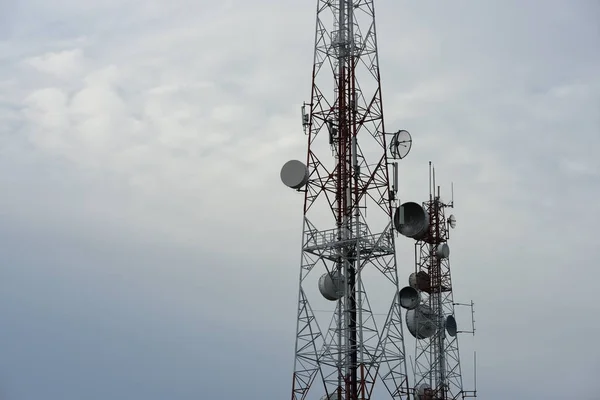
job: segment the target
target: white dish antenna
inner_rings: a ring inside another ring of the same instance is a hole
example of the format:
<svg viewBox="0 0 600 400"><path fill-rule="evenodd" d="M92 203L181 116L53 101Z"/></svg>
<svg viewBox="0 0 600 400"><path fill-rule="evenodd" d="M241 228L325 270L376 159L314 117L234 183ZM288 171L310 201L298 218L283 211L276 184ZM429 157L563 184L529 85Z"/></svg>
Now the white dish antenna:
<svg viewBox="0 0 600 400"><path fill-rule="evenodd" d="M435 334L436 330L435 315L432 309L428 306L423 304L412 310L408 310L405 316L407 327L411 335L417 339L425 339L430 337Z"/></svg>
<svg viewBox="0 0 600 400"><path fill-rule="evenodd" d="M393 158L398 159L402 159L406 157L410 151L412 144L412 140L411 136L409 132L405 130L399 130L393 137L390 144L390 151Z"/></svg>
<svg viewBox="0 0 600 400"><path fill-rule="evenodd" d="M287 186L294 189L298 189L304 186L308 182L309 174L308 169L305 164L297 160L290 160L282 167L280 175L282 182Z"/></svg>
<svg viewBox="0 0 600 400"><path fill-rule="evenodd" d="M447 243L441 243L437 246L436 251L436 255L438 258L442 258L445 259L449 257L450 251L449 247Z"/></svg>
<svg viewBox="0 0 600 400"><path fill-rule="evenodd" d="M318 287L320 292L324 298L331 301L335 301L340 299L344 294L344 285L345 281L344 276L338 273L336 274L324 273L320 278L318 282Z"/></svg>
<svg viewBox="0 0 600 400"><path fill-rule="evenodd" d="M448 219L448 223L453 230L456 226L456 217L454 215L450 215Z"/></svg>

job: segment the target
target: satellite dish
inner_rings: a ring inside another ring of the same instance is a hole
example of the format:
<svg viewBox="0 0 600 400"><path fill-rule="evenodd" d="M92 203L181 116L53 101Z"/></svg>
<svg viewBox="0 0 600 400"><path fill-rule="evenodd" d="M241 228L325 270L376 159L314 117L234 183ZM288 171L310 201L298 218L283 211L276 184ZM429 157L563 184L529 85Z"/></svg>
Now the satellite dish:
<svg viewBox="0 0 600 400"><path fill-rule="evenodd" d="M393 137L390 144L390 151L393 158L399 159L403 159L409 152L411 148L412 144L412 140L411 136L409 132L405 130L399 130Z"/></svg>
<svg viewBox="0 0 600 400"><path fill-rule="evenodd" d="M427 392L431 390L431 386L430 385L426 383L422 383L416 388L415 393L418 400L423 400L427 398L426 393Z"/></svg>
<svg viewBox="0 0 600 400"><path fill-rule="evenodd" d="M457 333L457 323L455 319L452 315L448 315L446 319L445 324L446 330L451 337L455 337Z"/></svg>
<svg viewBox="0 0 600 400"><path fill-rule="evenodd" d="M416 273L411 273L409 277L409 286L410 286L421 291L426 291L430 290L431 280L430 276L424 271L420 271Z"/></svg>
<svg viewBox="0 0 600 400"><path fill-rule="evenodd" d="M448 244L446 243L442 243L438 245L436 249L436 256L439 258L444 258L444 259L449 257L450 250Z"/></svg>
<svg viewBox="0 0 600 400"><path fill-rule="evenodd" d="M399 294L401 307L410 310L415 308L418 306L420 297L419 294L415 288L408 286L400 290Z"/></svg>
<svg viewBox="0 0 600 400"><path fill-rule="evenodd" d="M408 310L405 317L408 329L411 335L417 339L425 339L434 335L437 329L435 321L435 315L432 309L426 305L419 305L416 309Z"/></svg>
<svg viewBox="0 0 600 400"><path fill-rule="evenodd" d="M456 226L456 217L454 215L450 215L448 219L448 223L453 230Z"/></svg>
<svg viewBox="0 0 600 400"><path fill-rule="evenodd" d="M280 175L282 182L287 186L294 189L298 189L305 185L308 181L309 175L308 169L305 164L297 160L290 160L282 167Z"/></svg>
<svg viewBox="0 0 600 400"><path fill-rule="evenodd" d="M427 212L419 204L412 202L407 202L398 207L394 216L394 224L399 233L404 236L418 240L424 237L428 233L429 227L429 217Z"/></svg>
<svg viewBox="0 0 600 400"><path fill-rule="evenodd" d="M318 287L320 292L324 298L331 301L335 301L340 299L344 294L344 285L345 281L344 276L338 273L335 274L325 273L320 278L318 282Z"/></svg>

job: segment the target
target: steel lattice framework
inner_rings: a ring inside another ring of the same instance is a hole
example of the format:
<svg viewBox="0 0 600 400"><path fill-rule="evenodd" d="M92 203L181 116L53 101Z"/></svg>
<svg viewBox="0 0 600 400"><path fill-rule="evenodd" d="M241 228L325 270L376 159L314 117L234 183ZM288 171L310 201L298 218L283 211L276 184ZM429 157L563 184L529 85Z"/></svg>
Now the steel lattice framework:
<svg viewBox="0 0 600 400"><path fill-rule="evenodd" d="M408 312L406 318L409 330L416 339L415 349L414 384L416 398L420 400L443 400L476 397L476 390L466 392L463 388L458 341L458 334L455 313L455 305L465 305L454 302L451 276L448 244L450 228L454 228L457 220L451 215L447 219L445 209L454 207L454 201L445 204L440 197L440 190L435 183L435 172L430 162L429 179L429 200L422 204L421 213L413 208L412 217L419 216L426 225L426 230L422 230L415 238L415 270L411 278L411 286L417 290L415 298L418 304L415 310ZM473 329L471 333L475 334L473 318ZM473 302L470 307L473 313Z"/></svg>
<svg viewBox="0 0 600 400"><path fill-rule="evenodd" d="M416 260L416 273L426 273L429 278L425 285L420 286L421 302L432 310L433 320L437 330L430 338L416 340L415 365L415 388L425 383L429 389L427 399L457 399L463 395L463 391L457 335L453 336L448 335L446 329L446 315L455 316L449 257L439 257L436 251L440 245L447 242L449 238L449 230L444 208L449 206L441 201L439 194L430 196L430 200L422 204L423 208L430 217L430 229L426 239L415 242Z"/></svg>
<svg viewBox="0 0 600 400"><path fill-rule="evenodd" d="M311 399L364 400L376 398L404 399L409 390L406 369L393 224L395 190L390 187L389 170L392 164L388 160L377 49L374 5L372 0L318 0L311 101L302 108L303 127L308 140L306 163L309 179L301 190L305 194L295 357L291 400ZM317 281L332 288L328 301L317 290ZM381 309L372 305L371 297L383 300ZM368 295L368 285L377 290L374 296Z"/></svg>

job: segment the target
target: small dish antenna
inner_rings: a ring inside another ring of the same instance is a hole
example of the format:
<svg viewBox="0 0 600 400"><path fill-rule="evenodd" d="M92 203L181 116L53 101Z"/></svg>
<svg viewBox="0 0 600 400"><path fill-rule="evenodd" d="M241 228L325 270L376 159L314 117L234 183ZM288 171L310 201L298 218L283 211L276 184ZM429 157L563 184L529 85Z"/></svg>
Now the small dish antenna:
<svg viewBox="0 0 600 400"><path fill-rule="evenodd" d="M449 247L447 243L442 243L438 245L436 249L436 256L439 258L445 259L449 257L450 251Z"/></svg>
<svg viewBox="0 0 600 400"><path fill-rule="evenodd" d="M423 400L427 398L427 392L431 391L431 389L430 385L426 383L423 383L417 387L416 390L416 398L419 400Z"/></svg>
<svg viewBox="0 0 600 400"><path fill-rule="evenodd" d="M427 235L429 228L429 216L422 206L414 202L406 202L396 209L394 216L394 224L397 231L404 236L418 240Z"/></svg>
<svg viewBox="0 0 600 400"><path fill-rule="evenodd" d="M448 219L448 223L453 230L456 226L456 217L454 215L450 215Z"/></svg>
<svg viewBox="0 0 600 400"><path fill-rule="evenodd" d="M393 137L390 144L390 151L393 158L398 159L402 159L406 157L410 151L412 144L412 140L411 136L409 132L405 130L399 130Z"/></svg>
<svg viewBox="0 0 600 400"><path fill-rule="evenodd" d="M343 275L339 274L340 273L334 275L330 273L324 273L320 278L318 282L318 286L319 290L323 296L326 300L334 301L338 300L343 297L345 280Z"/></svg>
<svg viewBox="0 0 600 400"><path fill-rule="evenodd" d="M457 324L456 320L453 315L448 315L445 322L445 326L448 333L451 337L455 337L457 334Z"/></svg>
<svg viewBox="0 0 600 400"><path fill-rule="evenodd" d="M415 309L419 304L420 300L420 296L417 290L412 287L408 286L399 291L400 305L402 307L409 310Z"/></svg>

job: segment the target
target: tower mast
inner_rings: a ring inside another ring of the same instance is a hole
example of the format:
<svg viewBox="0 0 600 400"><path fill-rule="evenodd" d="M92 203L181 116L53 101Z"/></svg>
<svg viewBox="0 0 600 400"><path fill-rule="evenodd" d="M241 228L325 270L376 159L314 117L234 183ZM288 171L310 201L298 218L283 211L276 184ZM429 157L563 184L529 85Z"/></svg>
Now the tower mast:
<svg viewBox="0 0 600 400"><path fill-rule="evenodd" d="M303 227L294 370L292 382L292 400L324 398L341 400L404 399L409 393L403 337L394 235L393 210L396 206L397 164L388 160L388 150L393 158L400 159L407 155L411 145L410 135L405 131L387 134L384 127L373 0L318 0L311 98L302 108L302 122L308 145L305 163L293 160L285 164L281 172L282 182L304 194ZM382 304L378 310L371 304L370 297ZM372 297L368 293L367 286L377 290ZM390 188L390 170L396 183Z"/></svg>
<svg viewBox="0 0 600 400"><path fill-rule="evenodd" d="M457 331L457 324L455 316L455 305L462 305L454 302L449 258L450 250L448 245L450 229L455 227L457 221L453 215L446 216L446 209L454 207L454 201L447 203L443 202L440 196L440 188L436 185L435 170L429 162L429 200L420 205L416 203L403 204L401 208L405 219L412 222L408 225L400 226L399 232L415 240L415 270L409 278L410 287L405 289L418 305L407 312L406 321L409 332L416 339L415 350L415 376L414 380L415 396L418 400L443 400L476 397L476 391L465 391L463 387L457 334L467 331ZM408 230L410 226L420 228Z"/></svg>

